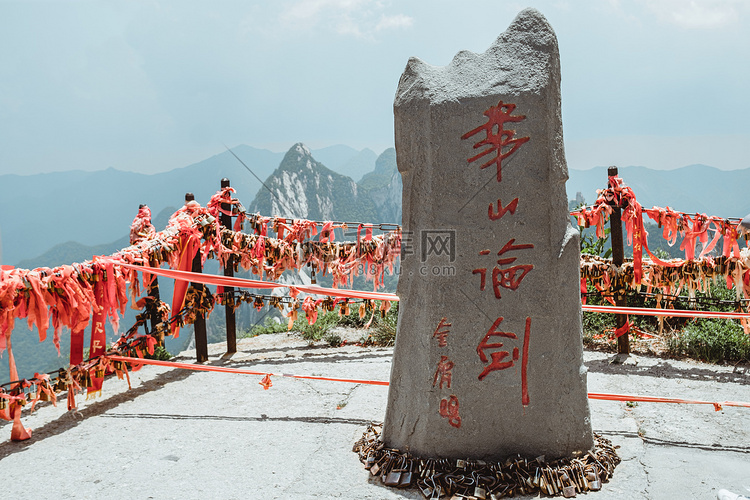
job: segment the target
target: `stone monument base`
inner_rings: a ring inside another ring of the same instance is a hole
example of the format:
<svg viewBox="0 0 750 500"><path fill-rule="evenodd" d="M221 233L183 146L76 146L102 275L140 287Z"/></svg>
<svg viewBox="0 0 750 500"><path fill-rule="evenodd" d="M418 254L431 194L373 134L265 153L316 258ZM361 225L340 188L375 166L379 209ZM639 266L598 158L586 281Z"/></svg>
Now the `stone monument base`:
<svg viewBox="0 0 750 500"><path fill-rule="evenodd" d="M379 477L386 486L402 488L418 488L426 498L464 498L490 500L513 496L517 494L526 495L541 493L552 496L562 495L566 498L574 497L579 493L601 490L603 483L609 480L620 461L612 442L594 433L594 448L581 456L546 461L544 456L532 458L516 456L499 461L418 457L398 450L386 448L381 438L382 424L371 424L360 440L355 443L353 449L372 476Z"/></svg>

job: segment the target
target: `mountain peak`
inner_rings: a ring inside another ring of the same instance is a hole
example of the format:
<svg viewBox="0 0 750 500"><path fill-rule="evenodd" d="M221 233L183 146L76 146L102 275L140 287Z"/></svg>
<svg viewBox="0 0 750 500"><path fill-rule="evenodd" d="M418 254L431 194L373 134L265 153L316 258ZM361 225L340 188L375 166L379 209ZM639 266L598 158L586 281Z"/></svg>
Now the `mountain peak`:
<svg viewBox="0 0 750 500"><path fill-rule="evenodd" d="M282 171L299 172L304 170L311 171L318 169L323 168L327 171L323 165L316 161L309 148L300 142L292 146L285 155L279 167Z"/></svg>
<svg viewBox="0 0 750 500"><path fill-rule="evenodd" d="M293 152L298 155L298 160L304 157L312 157L312 154L309 148L300 141L292 146L287 154Z"/></svg>

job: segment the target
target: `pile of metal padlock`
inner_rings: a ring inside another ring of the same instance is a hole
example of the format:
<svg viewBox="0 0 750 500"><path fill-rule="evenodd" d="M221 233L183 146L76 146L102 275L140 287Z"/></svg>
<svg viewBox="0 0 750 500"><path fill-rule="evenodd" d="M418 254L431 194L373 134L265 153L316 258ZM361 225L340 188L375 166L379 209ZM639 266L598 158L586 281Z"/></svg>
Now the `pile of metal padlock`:
<svg viewBox="0 0 750 500"><path fill-rule="evenodd" d="M620 460L612 443L596 434L594 450L578 458L569 458L546 462L544 456L531 460L518 457L499 462L476 460L419 458L397 450L385 448L380 436L382 424L370 424L361 439L355 443L353 449L372 476L379 477L385 485L400 488L418 487L426 499L448 498L452 500L464 499L475 500L494 500L519 494L524 495L540 492L552 496L561 495L568 499L586 491L598 491L611 476Z"/></svg>

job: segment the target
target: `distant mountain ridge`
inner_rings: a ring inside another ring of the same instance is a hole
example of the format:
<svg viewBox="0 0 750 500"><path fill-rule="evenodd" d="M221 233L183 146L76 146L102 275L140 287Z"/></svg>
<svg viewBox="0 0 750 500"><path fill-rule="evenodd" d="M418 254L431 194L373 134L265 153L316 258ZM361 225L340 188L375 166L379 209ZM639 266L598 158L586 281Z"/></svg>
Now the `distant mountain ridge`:
<svg viewBox="0 0 750 500"><path fill-rule="evenodd" d="M358 183L361 196L371 199L379 217L378 222L392 222L402 224L402 197L403 185L401 175L397 167L395 148L388 148L376 159L375 169L364 176Z"/></svg>
<svg viewBox="0 0 750 500"><path fill-rule="evenodd" d="M99 245L119 239L129 227L141 203L146 203L156 215L168 206L181 206L186 192L192 192L199 203L205 205L217 190L223 177L229 178L240 200L248 206L253 201L252 196L261 187L259 182L230 152L226 151L194 164L166 172L150 175L108 169L94 172L74 171L28 175L0 175L0 237L2 264L17 265L19 261L39 256L56 245L66 242L75 242L87 246ZM266 179L276 168L285 155L240 144L231 150L261 179ZM339 145L314 151L327 159L326 165L333 170L346 168L347 163L363 155L367 158L369 150L358 151L347 146ZM367 165L359 158L360 164Z"/></svg>
<svg viewBox="0 0 750 500"><path fill-rule="evenodd" d="M93 256L104 255L110 255L130 245L129 230L125 235L113 242L90 246L73 241L58 244L39 256L18 262L17 268L32 269L42 267L54 267L61 264L78 263L90 260ZM152 224L160 230L166 227L169 219L178 208L168 206L155 216L152 215Z"/></svg>

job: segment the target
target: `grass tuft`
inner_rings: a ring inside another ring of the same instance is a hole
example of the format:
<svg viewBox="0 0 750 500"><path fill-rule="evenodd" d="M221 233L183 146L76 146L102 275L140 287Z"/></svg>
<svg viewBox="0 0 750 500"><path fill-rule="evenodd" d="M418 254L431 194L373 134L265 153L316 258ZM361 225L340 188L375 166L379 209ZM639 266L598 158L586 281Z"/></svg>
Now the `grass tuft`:
<svg viewBox="0 0 750 500"><path fill-rule="evenodd" d="M688 325L681 331L667 341L667 351L674 356L686 356L710 363L737 362L750 361L750 336L746 335L737 321L729 319L699 319Z"/></svg>

